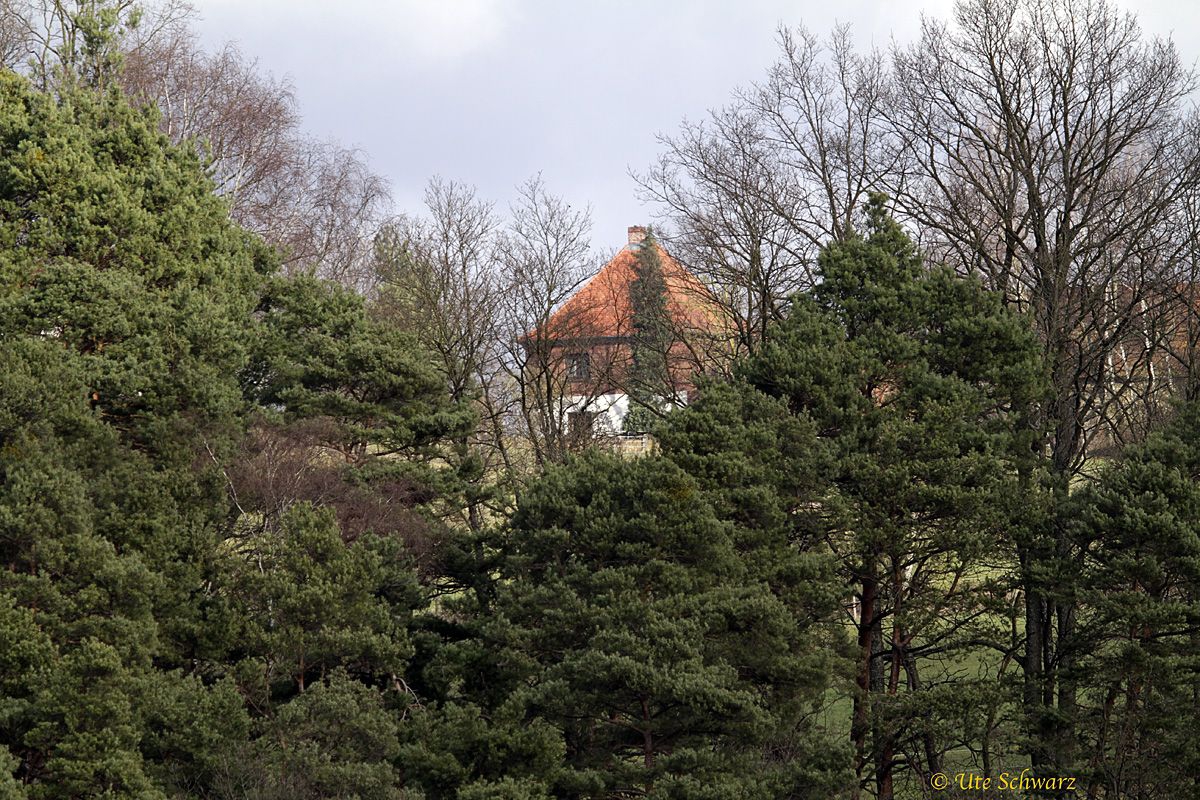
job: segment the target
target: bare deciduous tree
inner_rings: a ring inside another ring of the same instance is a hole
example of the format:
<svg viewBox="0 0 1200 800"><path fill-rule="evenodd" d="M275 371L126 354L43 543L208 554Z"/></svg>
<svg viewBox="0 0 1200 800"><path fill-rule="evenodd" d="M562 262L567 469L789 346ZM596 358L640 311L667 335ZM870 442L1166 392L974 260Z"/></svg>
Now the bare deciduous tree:
<svg viewBox="0 0 1200 800"><path fill-rule="evenodd" d="M1045 344L1055 395L1046 417L1053 432L1050 455L1056 471L1069 474L1079 468L1112 400L1137 387L1111 385L1116 376L1105 371L1106 356L1160 303L1179 258L1181 238L1170 222L1175 207L1200 180L1200 159L1184 104L1196 83L1169 42L1144 40L1133 16L1119 14L1104 2L1036 3L1021 0L971 0L958 5L956 27L926 21L921 41L896 56L902 106L896 117L912 147L915 174L899 201L926 230L926 243L951 264L983 276L1033 320Z"/></svg>
<svg viewBox="0 0 1200 800"><path fill-rule="evenodd" d="M1048 435L1041 443L1060 492L1079 470L1102 432L1116 427L1112 414L1156 392L1154 369L1168 329L1159 316L1179 275L1178 265L1186 242L1172 223L1178 206L1200 183L1200 155L1186 102L1197 84L1169 41L1144 39L1134 18L1101 1L966 0L957 6L953 26L926 20L920 41L896 54L899 106L894 118L910 150L914 173L899 193L899 202L924 230L925 245L960 270L981 275L1030 318L1041 337L1050 374L1051 397L1036 413ZM1035 764L1070 762L1076 701L1070 644L1075 624L1074 602L1041 579L1047 557L1065 567L1075 559L1061 525L1053 525L1046 542L1018 544L1026 590L1024 670L1027 708L1040 731L1033 755Z"/></svg>
<svg viewBox="0 0 1200 800"><path fill-rule="evenodd" d="M499 240L501 352L499 364L505 376L506 396L507 431L528 447L534 464L539 468L562 459L575 445L580 431L572 431L569 424L568 379L560 346L548 333L552 316L591 272L593 264L590 254L590 211L574 209L559 197L549 194L540 177L534 177L518 188L518 197L510 209L510 219ZM556 335L583 337L587 333L560 316ZM596 362L588 367L600 374L605 366Z"/></svg>
<svg viewBox="0 0 1200 800"><path fill-rule="evenodd" d="M861 53L855 48L848 25L837 26L825 41L804 28L778 30L781 57L769 72L768 80L745 94L747 103L763 117L765 134L790 178L788 184L799 198L777 209L799 236L807 238L814 250L831 240L841 240L851 229L860 206L893 175L903 152L891 145L893 130L884 116L893 90L889 72L881 54L874 50Z"/></svg>
<svg viewBox="0 0 1200 800"><path fill-rule="evenodd" d="M342 459L332 455L328 442L338 435L327 418L312 418L285 424L257 418L228 469L229 484L240 510L253 512L239 516L239 527L256 526L261 530L276 530L281 516L290 507L303 501L333 510L343 537L349 541L368 533L401 537L419 568L426 569L437 557L438 527L415 510L427 497L428 488L398 477L374 481L368 486L351 478Z"/></svg>
<svg viewBox="0 0 1200 800"><path fill-rule="evenodd" d="M497 285L494 264L495 241L498 222L492 204L479 198L473 188L460 183L433 178L425 192L426 216L398 218L385 225L376 241L375 267L378 286L376 308L387 320L412 333L434 357L454 401L474 403L481 419L474 434L457 442L455 467L463 472L468 484L465 521L471 530L481 530L485 522L488 478L502 468L503 450L495 448L497 421L490 403L497 374Z"/></svg>
<svg viewBox="0 0 1200 800"><path fill-rule="evenodd" d="M21 69L31 54L32 42L30 34L32 23L28 18L28 4L17 0L0 0L0 67L16 70Z"/></svg>
<svg viewBox="0 0 1200 800"><path fill-rule="evenodd" d="M438 358L452 397L456 400L469 399L482 371L486 370L493 357L488 348L494 337L496 291L494 269L495 236L499 224L492 204L479 198L473 188L460 183L433 178L425 191L426 216L404 216L391 221L378 238L376 252L382 287L379 303L403 328L413 331Z"/></svg>
<svg viewBox="0 0 1200 800"><path fill-rule="evenodd" d="M738 352L753 353L770 322L779 318L789 294L811 285L812 240L796 237L789 214L780 214L779 207L795 194L785 186L784 172L764 134L761 118L746 108L736 107L713 113L705 123L685 123L676 135L658 137L664 152L648 172L636 176L645 198L657 203L672 232L664 236L674 253L711 287L725 315L725 326L735 332Z"/></svg>
<svg viewBox="0 0 1200 800"><path fill-rule="evenodd" d="M121 59L121 41L140 22L141 12L133 0L8 0L0 8L0 39L5 55L5 65L28 75L39 88L47 91L78 82L101 90L114 78Z"/></svg>
<svg viewBox="0 0 1200 800"><path fill-rule="evenodd" d="M165 0L144 6L131 0L0 0L0 63L23 72L44 89L51 90L68 80L100 89L116 81L133 99L159 108L162 130L176 143L191 142L208 160L216 189L229 203L232 218L282 251L285 270L311 272L367 292L373 239L388 210L389 194L385 181L372 171L361 151L305 136L291 85L268 74L231 43L212 53L201 48L191 24L195 11L185 0Z"/></svg>
<svg viewBox="0 0 1200 800"><path fill-rule="evenodd" d="M300 131L300 117L291 85L268 75L231 43L211 54L200 49L193 31L183 24L155 27L154 35L144 35L139 27L130 42L120 81L130 95L158 106L162 115L162 128L175 142L193 141L209 159L217 191L229 201L232 218L280 249L288 271L307 271L364 291L368 290L374 237L386 212L389 194L385 181L371 170L362 152L310 138Z"/></svg>
<svg viewBox="0 0 1200 800"><path fill-rule="evenodd" d="M234 214L254 218L262 215L246 208L272 176L286 170L291 159L290 144L300 120L292 86L260 73L258 65L230 43L211 55L200 49L194 32L183 26L161 39L139 39L129 53L122 78L127 93L160 108L163 131L174 141L195 141L204 148L212 161L211 173L219 191L228 199Z"/></svg>
<svg viewBox="0 0 1200 800"><path fill-rule="evenodd" d="M1167 306L1163 316L1167 319L1166 350L1167 357L1163 366L1166 381L1183 402L1200 401L1200 187L1195 187L1188 192L1175 217L1176 231L1184 243L1175 272L1173 285L1169 288Z"/></svg>
<svg viewBox="0 0 1200 800"><path fill-rule="evenodd" d="M434 178L427 187L425 216L397 218L385 227L377 242L378 309L399 326L414 333L437 358L453 397L474 402L480 420L474 437L462 443L462 455L478 458L480 485L520 481L579 445L580 431L571 429L568 378L561 341L574 330L559 314L551 336L549 320L591 271L588 210L577 210L548 191L539 176L521 185L506 218L464 184ZM474 528L483 524L485 506L481 487L481 504L466 522ZM596 377L605 371L599 358L591 366Z"/></svg>
<svg viewBox="0 0 1200 800"><path fill-rule="evenodd" d="M764 82L740 93L732 106L711 113L703 123L685 123L678 134L659 137L665 152L648 172L636 176L644 197L656 203L668 230L662 234L678 257L711 288L737 338L738 352L751 352L768 333L768 324L783 314L790 294L813 285L816 254L822 245L847 234L859 205L893 173L904 151L890 144L891 130L885 115L890 83L887 68L879 53L858 54L845 27L838 27L825 42L803 28L778 31L781 55Z"/></svg>

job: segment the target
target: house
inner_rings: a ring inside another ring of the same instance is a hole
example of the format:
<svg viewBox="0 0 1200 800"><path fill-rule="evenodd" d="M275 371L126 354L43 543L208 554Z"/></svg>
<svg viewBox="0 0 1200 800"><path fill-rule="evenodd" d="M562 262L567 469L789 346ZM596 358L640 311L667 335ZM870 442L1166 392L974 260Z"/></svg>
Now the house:
<svg viewBox="0 0 1200 800"><path fill-rule="evenodd" d="M661 267L670 334L669 343L660 360L665 367L653 393L665 407L682 406L695 392L694 376L711 366L712 343L721 328L716 304L710 291L641 226L629 227L627 243L602 269L554 312L542 329L530 335L550 344L549 353L562 374L564 427L574 435L639 437L645 432L627 429L626 419L630 410L632 396L646 396L632 385L634 351L639 340L630 292L643 248L654 247Z"/></svg>

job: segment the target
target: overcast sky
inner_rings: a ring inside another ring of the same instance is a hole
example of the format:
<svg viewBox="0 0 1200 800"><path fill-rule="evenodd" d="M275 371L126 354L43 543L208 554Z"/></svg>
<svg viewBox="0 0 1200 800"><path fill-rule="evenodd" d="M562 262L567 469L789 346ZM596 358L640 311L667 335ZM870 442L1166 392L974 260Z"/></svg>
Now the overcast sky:
<svg viewBox="0 0 1200 800"><path fill-rule="evenodd" d="M695 119L728 101L734 89L762 78L776 56L775 28L802 24L822 34L838 22L851 23L858 41L885 47L915 38L922 13L947 19L954 0L743 0L736 2L669 0L338 0L197 0L201 40L211 48L233 39L267 71L292 80L308 133L363 149L378 172L389 178L397 210L419 211L424 184L433 174L475 185L482 196L507 205L516 184L541 171L550 190L577 206L592 206L594 247L604 251L622 245L627 225L652 221L652 210L638 201L629 170L643 170L658 154L655 133L674 131L685 117ZM1189 1L1147 0L1120 4L1138 13L1146 32L1172 36L1189 64L1200 55L1200 15Z"/></svg>

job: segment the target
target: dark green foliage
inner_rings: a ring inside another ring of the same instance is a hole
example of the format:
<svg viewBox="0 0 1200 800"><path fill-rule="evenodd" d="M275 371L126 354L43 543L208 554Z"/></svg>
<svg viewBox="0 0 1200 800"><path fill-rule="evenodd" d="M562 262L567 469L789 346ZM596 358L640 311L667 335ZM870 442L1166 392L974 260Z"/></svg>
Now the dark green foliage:
<svg viewBox="0 0 1200 800"><path fill-rule="evenodd" d="M1090 781L1107 796L1166 797L1194 793L1200 769L1198 698L1200 689L1200 405L1186 406L1175 420L1107 469L1097 482L1071 499L1071 533L1085 555L1080 597L1081 615L1077 641L1078 672L1070 677L1085 689L1081 693L1084 768Z"/></svg>
<svg viewBox="0 0 1200 800"><path fill-rule="evenodd" d="M554 782L566 796L614 796L640 790L652 797L770 797L787 790L795 796L825 796L833 777L808 764L769 761L760 748L784 728L796 732L827 683L828 659L817 644L826 641L817 624L830 610L813 599L822 599L820 570L780 542L757 542L741 551L732 526L716 517L696 482L668 461L649 457L631 462L594 454L548 475L527 494L513 521L511 553L488 636L499 643L501 664L519 679L513 694L531 717L545 719L559 728L565 747L565 763ZM763 564L772 559L778 562L764 575Z"/></svg>
<svg viewBox="0 0 1200 800"><path fill-rule="evenodd" d="M39 631L16 656L27 662L5 689L11 712L0 717L0 742L20 759L17 776L34 798L106 793L114 798L159 795L142 751L144 725L172 695L145 691L156 667L182 663L202 647L219 521L225 519L225 490L212 463L235 436L243 400L235 375L244 363L255 290L270 259L252 239L231 225L194 155L168 147L151 120L126 107L118 96L67 92L59 102L37 93L10 73L0 73L0 436L0 593L13 621Z"/></svg>
<svg viewBox="0 0 1200 800"><path fill-rule="evenodd" d="M320 417L331 421L328 445L348 460L361 461L369 455L403 455L410 459L435 457L435 446L449 437L470 429L472 421L464 406L451 404L442 390L441 377L408 335L368 318L361 297L312 277L271 280L261 302L262 328L249 383L259 402L282 408L289 419Z"/></svg>
<svg viewBox="0 0 1200 800"><path fill-rule="evenodd" d="M335 671L261 722L258 737L236 762L230 764L220 783L223 796L305 800L335 797L368 800L398 800L421 797L404 791L398 784L400 777L393 764L399 750L397 717L387 709L383 693Z"/></svg>
<svg viewBox="0 0 1200 800"><path fill-rule="evenodd" d="M563 747L559 732L544 720L526 718L519 702L498 702L485 709L476 703L463 699L464 690L454 689L449 698L413 712L411 722L405 730L400 759L410 785L419 786L428 800L447 800L465 797L549 799L551 780L562 763Z"/></svg>
<svg viewBox="0 0 1200 800"><path fill-rule="evenodd" d="M428 561L433 541L446 539L446 530L432 518L455 514L475 473L475 464L456 461L447 469L454 445L475 424L468 404L450 401L439 374L411 337L370 317L360 296L310 277L274 278L267 283L259 309L257 340L243 378L248 393L265 411L254 420L253 432L231 473L245 510L261 513L266 527L277 526L279 515L294 502L312 502L332 508L347 541L367 533L396 535Z"/></svg>
<svg viewBox="0 0 1200 800"><path fill-rule="evenodd" d="M702 480L718 506L750 532L785 525L791 541L809 553L832 551L856 602L857 678L851 734L860 777L885 795L893 791L895 763L903 748L906 764L936 772L945 751L964 733L956 724L981 730L974 719L960 720L964 682L944 696L929 674L942 675L968 639L991 640L1004 652L1006 621L990 613L1003 611L1011 577L996 569L1013 564L1003 556L1011 513L1022 494L1019 477L1034 438L1022 412L1040 396L1042 382L1035 343L1022 320L1004 310L998 297L946 270L926 267L910 241L886 212L883 198L875 196L867 212L866 232L827 247L820 256L821 282L811 294L793 297L792 309L754 356L740 364L733 384L703 387L697 404L673 418L660 434L665 452Z"/></svg>
<svg viewBox="0 0 1200 800"><path fill-rule="evenodd" d="M92 459L111 460L117 445L87 409L83 386L71 386L71 373L53 344L23 341L0 350L0 392L5 410L0 423L0 551L6 570L0 573L0 644L5 654L0 739L22 762L23 781L38 780L30 796L55 796L55 790L80 792L90 786L108 787L117 796L143 796L150 786L138 748L139 721L130 699L154 652L160 649L154 611L174 605L160 578L136 551L119 552L101 533L105 521L93 506L96 489L89 485ZM75 389L63 398L57 390Z"/></svg>
<svg viewBox="0 0 1200 800"><path fill-rule="evenodd" d="M241 390L230 378L243 363L247 316L256 301L260 272L269 266L268 255L248 235L228 223L224 206L214 196L193 153L169 147L150 120L111 94L101 98L81 93L58 106L10 74L0 75L0 274L11 291L3 297L5 333L49 338L79 355L94 407L132 442L164 452L176 435L191 431L208 416L229 414L240 408Z"/></svg>
<svg viewBox="0 0 1200 800"><path fill-rule="evenodd" d="M700 483L718 516L735 524L735 535L781 537L804 550L817 549L823 530L813 515L813 503L824 495L833 461L828 445L818 437L816 427L808 417L792 413L787 404L740 381L702 383L698 402L672 414L657 433L664 453Z"/></svg>
<svg viewBox="0 0 1200 800"><path fill-rule="evenodd" d="M289 509L278 526L241 540L229 589L244 626L238 638L246 659L238 665L238 672L262 694L257 700L261 706L305 690L306 685L337 668L368 680L402 674L411 647L406 639L409 617L422 596L397 540L368 536L347 547L330 515L302 505Z"/></svg>
<svg viewBox="0 0 1200 800"><path fill-rule="evenodd" d="M860 792L886 797L923 794L922 777L939 769L989 771L1041 764L1051 748L1096 796L1162 798L1197 794L1200 674L1200 410L1193 406L1074 495L1043 491L1031 411L1043 400L1044 377L1028 327L976 282L927 265L875 196L862 228L821 252L819 287L801 296L732 381L702 383L697 401L665 418L673 340L662 266L652 236L639 248L632 294L634 341L627 430L655 429L662 453L628 461L593 451L532 481L508 519L474 442L471 369L455 379L353 293L311 278L275 275L276 256L231 222L194 152L169 146L150 117L103 90L118 62L114 33L126 19L99 2L74 21L81 35L46 94L0 72L0 798L358 798L362 800L547 800L551 798L829 798ZM1025 639L1056 644L1045 678ZM1020 705L1053 711L1020 719Z"/></svg>
<svg viewBox="0 0 1200 800"><path fill-rule="evenodd" d="M349 546L329 516L290 498L269 509L242 506L234 479L247 421L274 413L255 403L291 403L284 413L333 421L333 444L391 446L406 458L428 461L432 442L458 419L405 340L369 326L360 302L307 281L267 280L275 257L231 223L194 153L169 146L150 118L129 108L118 96L63 88L58 99L33 92L22 80L3 72L0 76L0 559L0 731L6 792L37 798L206 796L399 797L397 720L388 702L409 656L408 619L422 597L401 539L372 536L378 518L361 521ZM313 325L288 327L289 314Z"/></svg>
<svg viewBox="0 0 1200 800"><path fill-rule="evenodd" d="M139 684L135 701L143 710L140 746L149 776L171 796L189 796L222 795L218 787L225 784L241 758L251 731L251 715L235 681L228 676L214 682L180 670L159 670L148 674Z"/></svg>

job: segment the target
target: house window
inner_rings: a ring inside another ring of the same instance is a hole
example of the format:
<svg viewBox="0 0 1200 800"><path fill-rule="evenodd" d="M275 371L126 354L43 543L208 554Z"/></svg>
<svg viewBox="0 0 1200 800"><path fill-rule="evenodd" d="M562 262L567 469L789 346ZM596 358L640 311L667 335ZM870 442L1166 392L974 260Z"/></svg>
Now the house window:
<svg viewBox="0 0 1200 800"><path fill-rule="evenodd" d="M585 352L583 353L576 353L568 355L566 359L567 371L567 377L571 380L587 380L590 376L590 371L589 354Z"/></svg>
<svg viewBox="0 0 1200 800"><path fill-rule="evenodd" d="M594 433L594 423L598 416L598 412L588 411L568 412L568 433L573 439L580 440L588 438Z"/></svg>

